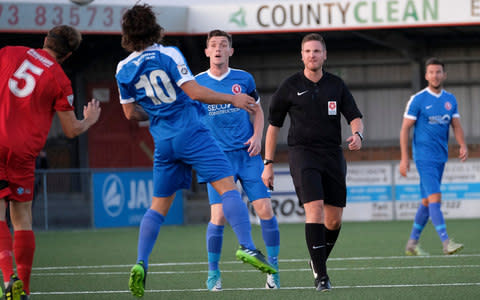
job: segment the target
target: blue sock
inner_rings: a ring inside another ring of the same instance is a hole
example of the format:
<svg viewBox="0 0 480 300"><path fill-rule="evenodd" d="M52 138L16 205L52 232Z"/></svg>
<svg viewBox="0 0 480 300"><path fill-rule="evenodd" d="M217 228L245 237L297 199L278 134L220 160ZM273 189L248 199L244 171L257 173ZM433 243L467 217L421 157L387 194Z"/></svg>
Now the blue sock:
<svg viewBox="0 0 480 300"><path fill-rule="evenodd" d="M224 226L216 225L209 222L207 227L206 240L207 247L208 259L209 270L218 270L218 266L221 254L223 240L223 236Z"/></svg>
<svg viewBox="0 0 480 300"><path fill-rule="evenodd" d="M429 203L429 211L432 222L442 242L443 242L448 239L448 235L446 230L446 226L443 215L440 208L441 207L441 203Z"/></svg>
<svg viewBox="0 0 480 300"><path fill-rule="evenodd" d="M162 224L164 221L164 216L152 209L148 209L144 215L141 222L140 226L138 242L137 257L137 263L143 260L145 270L149 269L148 268L148 260L149 256L152 251Z"/></svg>
<svg viewBox="0 0 480 300"><path fill-rule="evenodd" d="M248 213L248 209L246 205L241 198L240 193L236 190L226 191L223 195L221 195L223 206L224 215L231 226L237 237L239 244L249 249L256 249L251 235L251 226Z"/></svg>
<svg viewBox="0 0 480 300"><path fill-rule="evenodd" d="M417 240L419 240L421 234L424 228L428 221L429 217L429 206L424 206L421 202L416 213L415 217L410 237L410 239Z"/></svg>
<svg viewBox="0 0 480 300"><path fill-rule="evenodd" d="M278 256L279 252L280 236L277 219L274 215L270 220L264 220L260 219L260 223L262 230L262 234L266 247L269 262L274 265L278 265Z"/></svg>

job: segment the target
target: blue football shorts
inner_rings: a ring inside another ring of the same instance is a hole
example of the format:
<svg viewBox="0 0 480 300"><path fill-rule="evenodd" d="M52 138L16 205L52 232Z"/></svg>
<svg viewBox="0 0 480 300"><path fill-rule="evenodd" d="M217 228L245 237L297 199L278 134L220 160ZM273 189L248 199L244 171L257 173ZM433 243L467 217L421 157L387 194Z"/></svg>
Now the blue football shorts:
<svg viewBox="0 0 480 300"><path fill-rule="evenodd" d="M421 195L422 199L426 198L430 195L441 192L441 180L443 175L445 163L443 162L427 161L415 161L416 167L420 177L420 187Z"/></svg>
<svg viewBox="0 0 480 300"><path fill-rule="evenodd" d="M260 199L266 198L270 198L270 193L261 178L264 166L260 155L250 157L246 149L242 149L238 150L224 152L230 162L234 172L234 178L235 182L240 181L242 187L250 202ZM207 187L210 205L222 203L222 200L220 196L216 191L211 184L207 184ZM200 176L198 176L200 182L207 182Z"/></svg>
<svg viewBox="0 0 480 300"><path fill-rule="evenodd" d="M154 197L166 197L171 195L180 189L189 189L192 179L192 168L206 180L206 182L216 181L229 176L233 176L233 171L231 166L224 153L213 137L210 134L208 129L201 123L196 123L195 126L191 126L178 134L172 138L166 139L159 138L155 140L154 165L153 175L154 187Z"/></svg>

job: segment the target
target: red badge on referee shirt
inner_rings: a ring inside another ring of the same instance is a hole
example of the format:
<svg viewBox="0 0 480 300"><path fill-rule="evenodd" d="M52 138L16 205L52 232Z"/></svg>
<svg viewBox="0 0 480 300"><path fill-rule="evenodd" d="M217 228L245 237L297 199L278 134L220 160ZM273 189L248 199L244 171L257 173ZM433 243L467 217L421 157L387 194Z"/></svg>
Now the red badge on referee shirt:
<svg viewBox="0 0 480 300"><path fill-rule="evenodd" d="M328 115L337 115L337 105L336 101L328 101Z"/></svg>

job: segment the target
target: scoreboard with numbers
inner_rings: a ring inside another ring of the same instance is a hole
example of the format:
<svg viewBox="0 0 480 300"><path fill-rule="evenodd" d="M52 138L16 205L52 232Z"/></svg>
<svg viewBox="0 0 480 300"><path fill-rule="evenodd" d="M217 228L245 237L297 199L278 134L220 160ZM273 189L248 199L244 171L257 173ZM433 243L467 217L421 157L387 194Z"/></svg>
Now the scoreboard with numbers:
<svg viewBox="0 0 480 300"><path fill-rule="evenodd" d="M69 25L75 27L84 33L111 34L121 34L121 19L123 14L131 5L96 5L95 2L86 6L80 6L67 1L59 3L46 3L43 1L21 2L15 1L2 1L0 4L0 32L38 33L42 32L46 32L53 27L59 25ZM171 7L153 6L159 20L170 33L181 32L185 31L183 20L187 12L185 7Z"/></svg>

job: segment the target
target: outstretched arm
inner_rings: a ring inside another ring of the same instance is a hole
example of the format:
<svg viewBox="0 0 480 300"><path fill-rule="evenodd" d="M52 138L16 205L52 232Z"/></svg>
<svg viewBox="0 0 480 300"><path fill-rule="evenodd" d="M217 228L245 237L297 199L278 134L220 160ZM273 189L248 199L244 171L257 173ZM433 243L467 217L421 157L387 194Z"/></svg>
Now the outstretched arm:
<svg viewBox="0 0 480 300"><path fill-rule="evenodd" d="M93 98L84 108L83 112L84 116L84 120L78 120L75 115L74 111L57 111L58 116L63 130L65 134L68 138L73 138L81 134L89 129L92 125L96 123L99 118L101 110L100 105L98 101Z"/></svg>
<svg viewBox="0 0 480 300"><path fill-rule="evenodd" d="M195 80L191 80L186 82L181 85L181 89L192 99L206 103L213 104L231 104L239 108L244 109L249 112L253 112L254 108L253 108L256 103L253 98L245 94L238 94L234 95L221 93L216 92L206 87L199 85Z"/></svg>

